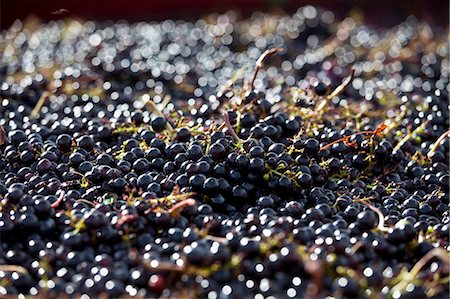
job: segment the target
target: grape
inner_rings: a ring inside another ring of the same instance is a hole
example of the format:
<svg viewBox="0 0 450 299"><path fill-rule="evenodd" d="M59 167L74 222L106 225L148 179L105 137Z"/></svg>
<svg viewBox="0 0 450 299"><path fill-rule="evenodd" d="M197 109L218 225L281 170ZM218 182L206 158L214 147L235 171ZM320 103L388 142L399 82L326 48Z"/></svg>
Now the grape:
<svg viewBox="0 0 450 299"><path fill-rule="evenodd" d="M255 14L251 19L239 19L231 12L196 22L185 21L135 24L72 21L13 27L1 33L0 87L0 296L98 297L293 298L407 298L448 298L449 190L448 51L446 31L409 18L396 27L381 31L351 18L329 22L333 13L307 5L292 15Z"/></svg>

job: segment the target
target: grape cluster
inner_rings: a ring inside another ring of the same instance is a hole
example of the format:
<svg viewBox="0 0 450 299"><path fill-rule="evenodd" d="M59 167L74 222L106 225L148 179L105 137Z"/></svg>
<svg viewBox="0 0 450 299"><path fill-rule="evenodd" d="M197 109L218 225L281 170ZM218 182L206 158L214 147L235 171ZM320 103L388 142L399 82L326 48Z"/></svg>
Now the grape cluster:
<svg viewBox="0 0 450 299"><path fill-rule="evenodd" d="M42 24L35 20L15 23L0 36L0 295L37 295L47 298L148 297L225 298L448 298L449 294L449 68L448 28L434 28L411 17L395 27L382 31L368 27L356 18L336 20L332 12L306 5L290 16L255 13L250 19L240 20L233 11L193 22L167 20L160 23L100 23L73 19Z"/></svg>

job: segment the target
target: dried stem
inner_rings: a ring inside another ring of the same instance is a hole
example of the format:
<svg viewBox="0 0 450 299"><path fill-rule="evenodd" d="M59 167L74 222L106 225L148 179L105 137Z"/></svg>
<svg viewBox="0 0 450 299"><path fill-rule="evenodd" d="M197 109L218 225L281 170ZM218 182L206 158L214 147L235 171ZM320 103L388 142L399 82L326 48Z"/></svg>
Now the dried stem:
<svg viewBox="0 0 450 299"><path fill-rule="evenodd" d="M162 111L158 108L157 104L152 101L150 99L145 102L145 105L149 107L152 111L153 112L159 116L164 117L166 117L165 116Z"/></svg>
<svg viewBox="0 0 450 299"><path fill-rule="evenodd" d="M335 87L337 88L326 97L330 100L336 96L339 96L352 81L354 79L355 69L356 68L352 68L350 71L350 72L349 76L346 77L338 87Z"/></svg>
<svg viewBox="0 0 450 299"><path fill-rule="evenodd" d="M153 101L149 99L145 103L146 106L150 107L150 108L152 111L153 112L159 116L166 118L164 114L159 108ZM172 136L174 132L175 131L167 119L166 123L166 127L169 132L170 135ZM170 101L170 98L169 99Z"/></svg>
<svg viewBox="0 0 450 299"><path fill-rule="evenodd" d="M60 194L57 200L53 203L51 205L52 208L57 208L63 200L65 196L65 193L62 189L60 193Z"/></svg>
<svg viewBox="0 0 450 299"><path fill-rule="evenodd" d="M203 238L207 240L209 240L224 244L227 244L228 242L228 240L226 238L222 237L215 236L211 235L205 235Z"/></svg>
<svg viewBox="0 0 450 299"><path fill-rule="evenodd" d="M91 207L95 207L97 203L95 202L91 202L85 199L77 199L76 202L84 203L93 206Z"/></svg>
<svg viewBox="0 0 450 299"><path fill-rule="evenodd" d="M377 227L380 231L386 232L390 229L389 228L385 226L384 216L382 212L379 209L372 205L366 202L367 201L357 201L359 202L375 212L377 215L379 219Z"/></svg>
<svg viewBox="0 0 450 299"><path fill-rule="evenodd" d="M236 142L240 140L240 139L233 128L230 121L228 112L227 111L223 111L222 116L223 114L224 122L225 126L229 129L228 130L233 138Z"/></svg>
<svg viewBox="0 0 450 299"><path fill-rule="evenodd" d="M162 101L161 106L162 104L162 110L164 110L169 103L171 99L171 95L170 94L166 94L163 98Z"/></svg>
<svg viewBox="0 0 450 299"><path fill-rule="evenodd" d="M7 141L7 137L6 132L3 126L3 125L0 124L0 145L2 145Z"/></svg>
<svg viewBox="0 0 450 299"><path fill-rule="evenodd" d="M324 268L321 262L317 260L316 261L310 260L309 260L305 262L305 272L306 272L311 276L311 280L307 288L307 292L308 298L312 298L314 299L319 297L319 295L323 279L324 273Z"/></svg>
<svg viewBox="0 0 450 299"><path fill-rule="evenodd" d="M392 287L391 292L399 291L404 289L410 281L410 279L415 279L423 267L431 261L431 259L436 257L438 258L447 265L449 264L449 253L445 249L441 248L434 248L421 258L412 268L409 272L405 279L403 279L398 283Z"/></svg>
<svg viewBox="0 0 450 299"><path fill-rule="evenodd" d="M274 48L267 50L260 56L256 62L254 69L253 75L249 85L251 91L254 90L254 83L256 79L258 73L263 66L264 61L269 57L272 56L277 53L282 51L284 49L277 47L279 48Z"/></svg>
<svg viewBox="0 0 450 299"><path fill-rule="evenodd" d="M437 140L433 145L429 152L428 152L427 156L430 157L431 157L434 152L439 148L440 144L446 137L450 136L450 130L449 130L445 132L437 139Z"/></svg>
<svg viewBox="0 0 450 299"><path fill-rule="evenodd" d="M185 207L190 206L194 206L196 203L195 199L189 198L188 199L181 201L176 204L169 209L168 212L170 215L175 216L179 215L179 214Z"/></svg>
<svg viewBox="0 0 450 299"><path fill-rule="evenodd" d="M352 81L354 77L355 72L355 68L352 68L349 75L342 81L343 82L327 96L322 100L316 110L317 112L321 112L329 103L334 97L339 96Z"/></svg>
<svg viewBox="0 0 450 299"><path fill-rule="evenodd" d="M351 255L355 254L360 248L364 246L364 242L363 241L359 241L357 242L352 246L351 251Z"/></svg>
<svg viewBox="0 0 450 299"><path fill-rule="evenodd" d="M183 272L185 271L185 267L183 266L179 266L171 263L155 261L150 262L143 260L142 261L143 263L146 268L152 271L168 271Z"/></svg>
<svg viewBox="0 0 450 299"><path fill-rule="evenodd" d="M0 265L0 271L7 272L17 272L25 275L29 273L27 269L21 266L17 265Z"/></svg>
<svg viewBox="0 0 450 299"><path fill-rule="evenodd" d="M217 127L217 131L221 131L221 130L227 126L225 125L227 124L223 123L221 125Z"/></svg>
<svg viewBox="0 0 450 299"><path fill-rule="evenodd" d="M368 135L372 137L376 135L381 136L382 133L386 126L384 123L382 123L373 131L363 131L359 132L349 135L334 141L320 148L321 151L329 148L335 144L342 142L348 144L350 139L355 136L360 135Z"/></svg>
<svg viewBox="0 0 450 299"><path fill-rule="evenodd" d="M134 214L123 215L123 213L119 218L116 224L116 228L118 228L122 226L123 224L134 221L135 220L138 218L138 215Z"/></svg>
<svg viewBox="0 0 450 299"><path fill-rule="evenodd" d="M43 106L47 100L50 94L48 91L44 91L41 95L37 103L33 109L30 115L32 118L36 119L39 117L40 111Z"/></svg>
<svg viewBox="0 0 450 299"><path fill-rule="evenodd" d="M432 258L436 257L443 261L444 263L448 265L449 263L449 254L445 249L441 248L435 248L431 250L416 263L413 267L410 272L413 276L416 276L420 271Z"/></svg>
<svg viewBox="0 0 450 299"><path fill-rule="evenodd" d="M143 266L152 272L165 271L184 272L186 269L185 263L181 266L171 263L154 260L150 261L143 259L136 249L130 249L129 254L129 258L130 260L135 262L142 263Z"/></svg>

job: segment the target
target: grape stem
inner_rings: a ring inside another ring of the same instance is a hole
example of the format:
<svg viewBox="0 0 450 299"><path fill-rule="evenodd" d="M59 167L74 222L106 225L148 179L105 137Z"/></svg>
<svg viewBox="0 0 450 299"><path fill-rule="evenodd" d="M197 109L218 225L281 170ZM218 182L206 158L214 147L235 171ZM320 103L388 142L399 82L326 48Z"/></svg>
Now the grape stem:
<svg viewBox="0 0 450 299"><path fill-rule="evenodd" d="M0 145L2 145L7 141L7 137L6 132L3 126L3 125L0 124Z"/></svg>
<svg viewBox="0 0 450 299"><path fill-rule="evenodd" d="M189 198L179 202L173 206L168 210L168 213L173 216L178 216L183 209L188 206L194 206L196 203L195 199Z"/></svg>
<svg viewBox="0 0 450 299"><path fill-rule="evenodd" d="M376 213L379 219L377 227L380 231L386 232L390 229L389 228L385 226L384 217L383 213L380 210L374 206L366 202L366 201L361 200L357 202L359 202L367 207Z"/></svg>
<svg viewBox="0 0 450 299"><path fill-rule="evenodd" d="M207 240L209 240L217 242L223 244L227 244L228 242L228 240L226 238L222 237L215 236L211 235L205 235L203 238Z"/></svg>
<svg viewBox="0 0 450 299"><path fill-rule="evenodd" d="M422 130L424 130L426 125L428 124L428 121L425 121L419 126L411 132L410 132L402 138L394 148L393 150L394 152L397 151L408 141L416 134Z"/></svg>
<svg viewBox="0 0 450 299"><path fill-rule="evenodd" d="M39 113L41 109L46 102L50 94L48 91L44 91L41 95L37 103L33 109L30 115L33 119L37 119L39 117Z"/></svg>
<svg viewBox="0 0 450 299"><path fill-rule="evenodd" d="M116 224L116 228L118 228L125 224L126 223L131 222L137 219L138 217L139 216L135 214L131 214L125 215L121 214L121 215L118 220Z"/></svg>
<svg viewBox="0 0 450 299"><path fill-rule="evenodd" d="M227 127L229 132L235 141L238 142L240 139L233 128L230 121L228 112L224 110L222 113L224 121L225 126Z"/></svg>
<svg viewBox="0 0 450 299"><path fill-rule="evenodd" d="M57 200L53 203L51 205L52 208L57 208L63 200L65 196L65 193L62 189L60 193L60 194Z"/></svg>
<svg viewBox="0 0 450 299"><path fill-rule="evenodd" d="M263 66L264 62L268 57L272 56L277 53L282 51L283 49L284 48L276 47L278 48L274 48L267 50L261 54L261 55L256 62L254 69L253 75L249 85L250 89L250 91L253 91L254 89L254 83L256 79L258 73Z"/></svg>
<svg viewBox="0 0 450 299"><path fill-rule="evenodd" d="M84 203L93 206L91 207L96 207L94 206L98 203L94 202L91 202L85 199L80 198L82 199L77 199L76 202Z"/></svg>
<svg viewBox="0 0 450 299"><path fill-rule="evenodd" d="M319 296L320 290L322 283L324 272L324 268L321 262L317 260L313 261L314 260L309 260L305 262L305 272L307 272L311 277L311 281L308 286L307 291L308 297L311 298L318 298Z"/></svg>
<svg viewBox="0 0 450 299"><path fill-rule="evenodd" d="M9 272L17 272L25 275L29 273L27 269L21 266L17 265L0 265L0 271Z"/></svg>
<svg viewBox="0 0 450 299"><path fill-rule="evenodd" d="M145 105L151 108L152 112L153 112L159 116L160 116L166 119L165 115L164 114L160 108L150 99L145 102ZM174 131L173 127L171 125L167 119L166 124L166 128L171 136L173 135ZM170 97L169 96L168 101L166 97L165 96L165 100L163 100L163 102L167 101L168 102L170 101ZM164 104L167 105L167 103Z"/></svg>
<svg viewBox="0 0 450 299"><path fill-rule="evenodd" d="M320 148L320 151L325 150L338 143L343 142L347 145L353 144L349 142L350 139L355 136L360 135L368 135L372 138L376 135L381 136L383 131L387 126L383 123L382 123L373 131L363 131L352 134L339 139L332 142Z"/></svg>
<svg viewBox="0 0 450 299"><path fill-rule="evenodd" d="M186 268L185 263L181 266L172 263L159 261L156 260L148 261L142 258L138 253L136 249L130 249L129 254L129 256L128 254L130 260L135 262L142 263L144 267L152 271L158 272L163 271L167 271L184 272Z"/></svg>
<svg viewBox="0 0 450 299"><path fill-rule="evenodd" d="M444 264L449 265L449 257L448 253L445 249L441 248L434 248L422 257L412 268L408 273L405 278L391 288L391 293L402 290L406 287L410 280L416 278L424 266L430 262L432 258L439 258Z"/></svg>
<svg viewBox="0 0 450 299"><path fill-rule="evenodd" d="M354 78L355 70L354 66L350 72L349 76L346 77L339 86L334 89L330 94L323 99L317 107L316 112L321 112L329 103L334 97L339 96L352 81Z"/></svg>
<svg viewBox="0 0 450 299"><path fill-rule="evenodd" d="M353 245L351 249L351 253L352 255L355 254L358 250L364 246L364 242L363 241L359 241L357 242Z"/></svg>
<svg viewBox="0 0 450 299"><path fill-rule="evenodd" d="M430 157L431 157L434 152L438 149L442 141L448 136L450 136L450 130L449 130L445 132L437 139L437 140L433 145L429 152L428 152L427 156Z"/></svg>

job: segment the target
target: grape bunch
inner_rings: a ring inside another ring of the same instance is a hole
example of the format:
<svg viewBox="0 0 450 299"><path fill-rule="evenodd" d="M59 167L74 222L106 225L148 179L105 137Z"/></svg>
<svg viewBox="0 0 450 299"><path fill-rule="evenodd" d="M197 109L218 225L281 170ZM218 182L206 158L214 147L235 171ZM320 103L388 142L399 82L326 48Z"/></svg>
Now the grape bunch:
<svg viewBox="0 0 450 299"><path fill-rule="evenodd" d="M332 12L306 5L292 15L256 14L245 20L232 11L192 22L167 20L159 23L98 22L75 19L42 23L35 19L17 21L0 36L0 296L37 296L41 298L352 298L449 298L449 63L448 28L433 27L410 17L391 29L379 30L366 25L358 18L336 19Z"/></svg>

